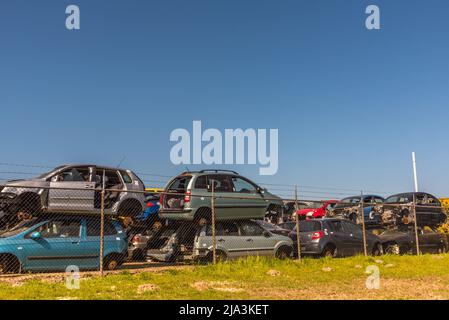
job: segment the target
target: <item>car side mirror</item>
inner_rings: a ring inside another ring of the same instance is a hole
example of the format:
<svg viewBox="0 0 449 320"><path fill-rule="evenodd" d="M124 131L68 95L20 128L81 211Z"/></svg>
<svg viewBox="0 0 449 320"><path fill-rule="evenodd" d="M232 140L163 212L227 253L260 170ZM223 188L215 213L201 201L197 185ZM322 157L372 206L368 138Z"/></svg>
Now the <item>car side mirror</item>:
<svg viewBox="0 0 449 320"><path fill-rule="evenodd" d="M36 240L41 238L41 233L37 231L35 231L30 234L30 239Z"/></svg>
<svg viewBox="0 0 449 320"><path fill-rule="evenodd" d="M271 233L265 230L263 233L263 236L267 238L271 237Z"/></svg>

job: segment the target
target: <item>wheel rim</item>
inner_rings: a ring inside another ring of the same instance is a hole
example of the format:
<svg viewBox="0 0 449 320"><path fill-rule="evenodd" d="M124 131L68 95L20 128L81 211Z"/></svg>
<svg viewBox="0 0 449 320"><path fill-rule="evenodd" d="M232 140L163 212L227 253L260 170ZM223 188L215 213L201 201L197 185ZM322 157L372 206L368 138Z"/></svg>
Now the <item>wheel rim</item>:
<svg viewBox="0 0 449 320"><path fill-rule="evenodd" d="M108 265L108 269L110 270L114 270L118 265L117 261L113 260L109 262Z"/></svg>

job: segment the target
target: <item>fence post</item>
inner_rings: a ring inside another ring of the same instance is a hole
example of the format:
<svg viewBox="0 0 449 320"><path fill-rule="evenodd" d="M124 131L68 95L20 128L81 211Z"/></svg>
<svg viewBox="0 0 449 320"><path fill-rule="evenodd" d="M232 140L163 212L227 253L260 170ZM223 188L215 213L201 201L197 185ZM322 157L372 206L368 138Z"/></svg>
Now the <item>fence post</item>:
<svg viewBox="0 0 449 320"><path fill-rule="evenodd" d="M417 255L420 255L419 243L418 230L417 222L416 207L416 196L417 195L413 194L413 198L412 209L414 220L415 235L415 239L416 245Z"/></svg>
<svg viewBox="0 0 449 320"><path fill-rule="evenodd" d="M366 234L366 230L364 212L364 204L363 191L361 191L360 210L361 214L362 228L363 246L365 258L368 254L367 253L367 247Z"/></svg>
<svg viewBox="0 0 449 320"><path fill-rule="evenodd" d="M214 180L211 180L211 212L212 232L212 239L213 245L212 243L213 255L213 263L215 266L216 262L216 239L215 220L215 207L214 184Z"/></svg>
<svg viewBox="0 0 449 320"><path fill-rule="evenodd" d="M103 170L102 186L101 195L101 207L100 228L100 272L101 276L103 276L104 270L104 212L105 192L105 170Z"/></svg>
<svg viewBox="0 0 449 320"><path fill-rule="evenodd" d="M298 189L296 184L295 187L295 213L296 225L297 243L297 248L298 260L301 261L301 251L300 230L300 226L298 210Z"/></svg>

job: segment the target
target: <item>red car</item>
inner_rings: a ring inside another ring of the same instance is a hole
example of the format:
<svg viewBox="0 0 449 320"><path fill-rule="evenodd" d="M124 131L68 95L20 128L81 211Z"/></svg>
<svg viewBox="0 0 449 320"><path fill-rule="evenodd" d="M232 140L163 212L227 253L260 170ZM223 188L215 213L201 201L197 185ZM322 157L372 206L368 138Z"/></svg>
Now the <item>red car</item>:
<svg viewBox="0 0 449 320"><path fill-rule="evenodd" d="M297 213L300 217L302 219L309 219L322 218L326 216L326 211L332 209L338 201L336 200L329 200L324 202L317 202L306 208L298 210Z"/></svg>

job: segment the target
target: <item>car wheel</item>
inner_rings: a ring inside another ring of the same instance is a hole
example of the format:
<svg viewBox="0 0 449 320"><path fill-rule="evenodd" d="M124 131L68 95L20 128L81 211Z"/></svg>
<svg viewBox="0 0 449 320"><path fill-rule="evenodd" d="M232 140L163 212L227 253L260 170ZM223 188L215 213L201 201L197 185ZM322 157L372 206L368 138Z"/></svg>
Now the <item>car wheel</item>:
<svg viewBox="0 0 449 320"><path fill-rule="evenodd" d="M289 247L283 246L277 249L275 256L278 260L279 259L283 260L289 258L291 255L292 249Z"/></svg>
<svg viewBox="0 0 449 320"><path fill-rule="evenodd" d="M442 254L447 252L447 249L445 245L444 244L440 244L439 248L437 250L438 254Z"/></svg>
<svg viewBox="0 0 449 320"><path fill-rule="evenodd" d="M335 257L336 249L332 248L334 247L326 246L323 251L322 254L323 257L327 257L331 258Z"/></svg>
<svg viewBox="0 0 449 320"><path fill-rule="evenodd" d="M378 256L382 255L383 251L381 244L377 243L378 244L375 244L372 251L372 255L374 256Z"/></svg>
<svg viewBox="0 0 449 320"><path fill-rule="evenodd" d="M104 269L111 271L117 269L117 267L121 264L119 259L118 256L114 255L111 255L106 257L103 264L104 264Z"/></svg>
<svg viewBox="0 0 449 320"><path fill-rule="evenodd" d="M401 253L399 245L395 243L391 243L386 246L385 251L386 254L399 255Z"/></svg>

